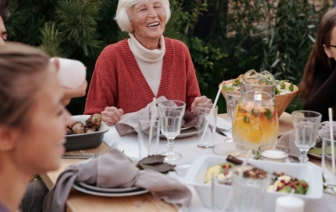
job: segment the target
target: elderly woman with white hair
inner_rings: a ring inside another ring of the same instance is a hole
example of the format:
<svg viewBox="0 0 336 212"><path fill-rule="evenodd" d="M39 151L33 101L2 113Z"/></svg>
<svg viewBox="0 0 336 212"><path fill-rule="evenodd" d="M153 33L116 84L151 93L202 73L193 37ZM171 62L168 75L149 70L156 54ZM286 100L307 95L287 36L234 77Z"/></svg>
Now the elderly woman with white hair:
<svg viewBox="0 0 336 212"><path fill-rule="evenodd" d="M130 37L108 46L104 49L98 58L92 78L86 102L85 110L85 114L101 113L104 122L111 126L116 124L124 113L128 113L137 111L143 108L152 101L153 97L157 97L164 96L168 99L174 99L186 102L188 111L195 112L196 105L200 103L209 103L212 101L204 96L200 96L200 91L194 67L187 46L183 43L177 40L171 39L163 36L164 31L171 14L170 9L169 0L119 0L115 18L121 30L128 32Z"/></svg>

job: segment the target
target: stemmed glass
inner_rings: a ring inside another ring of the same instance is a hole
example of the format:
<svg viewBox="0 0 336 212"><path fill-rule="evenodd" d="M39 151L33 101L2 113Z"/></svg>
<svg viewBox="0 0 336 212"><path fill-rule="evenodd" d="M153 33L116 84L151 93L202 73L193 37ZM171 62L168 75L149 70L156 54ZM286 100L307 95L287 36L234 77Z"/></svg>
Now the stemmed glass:
<svg viewBox="0 0 336 212"><path fill-rule="evenodd" d="M322 117L320 113L312 111L306 110L298 110L300 111L296 111L292 112L292 119L294 128L295 138L295 144L300 150L300 155L299 157L300 163L306 163L308 160L307 154L310 148L314 147L316 143L317 134L319 126L320 126L321 118Z"/></svg>
<svg viewBox="0 0 336 212"><path fill-rule="evenodd" d="M181 154L173 151L174 147L174 139L180 134L182 119L185 112L185 108L186 104L184 102L177 100L168 100L158 104L161 129L161 133L166 137L168 142L167 145L168 149L167 152L161 154L166 155L165 160L171 161L172 160L176 160L182 157Z"/></svg>

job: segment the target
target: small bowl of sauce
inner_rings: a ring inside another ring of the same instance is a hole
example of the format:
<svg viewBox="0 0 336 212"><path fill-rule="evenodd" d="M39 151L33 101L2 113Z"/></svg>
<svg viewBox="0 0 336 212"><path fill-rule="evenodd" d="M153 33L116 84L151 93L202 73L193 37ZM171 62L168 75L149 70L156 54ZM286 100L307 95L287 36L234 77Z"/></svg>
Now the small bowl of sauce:
<svg viewBox="0 0 336 212"><path fill-rule="evenodd" d="M289 149L286 147L281 145L277 145L265 144L266 145L262 145L258 148L260 155L260 160L274 161L277 162L286 162L287 158L288 160L289 153Z"/></svg>

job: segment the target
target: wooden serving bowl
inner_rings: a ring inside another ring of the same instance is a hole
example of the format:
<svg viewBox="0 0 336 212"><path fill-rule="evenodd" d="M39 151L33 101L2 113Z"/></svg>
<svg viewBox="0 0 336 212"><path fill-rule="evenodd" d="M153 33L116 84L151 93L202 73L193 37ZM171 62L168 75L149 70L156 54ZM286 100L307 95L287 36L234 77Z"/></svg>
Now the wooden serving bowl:
<svg viewBox="0 0 336 212"><path fill-rule="evenodd" d="M298 93L299 89L295 84L293 92L285 94L279 95L275 95L274 101L277 109L278 117L282 116L281 115L292 101ZM225 99L226 97L226 90L222 89L221 92L224 97ZM290 83L285 82L287 89L290 85ZM238 90L237 92L239 92Z"/></svg>
<svg viewBox="0 0 336 212"><path fill-rule="evenodd" d="M293 92L285 94L279 95L275 95L275 99L274 99L277 110L278 116L279 118L281 115L292 101L298 93L299 89L295 84ZM291 84L286 82L286 87L287 89L290 85Z"/></svg>

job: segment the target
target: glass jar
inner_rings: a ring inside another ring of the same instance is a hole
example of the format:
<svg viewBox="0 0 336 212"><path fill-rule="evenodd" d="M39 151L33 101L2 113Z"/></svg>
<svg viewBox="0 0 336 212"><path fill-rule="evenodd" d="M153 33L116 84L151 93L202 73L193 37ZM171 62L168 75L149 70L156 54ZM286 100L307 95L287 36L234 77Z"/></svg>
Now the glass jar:
<svg viewBox="0 0 336 212"><path fill-rule="evenodd" d="M275 93L276 81L274 77L271 73L267 71L263 71L259 73L252 69L252 70L247 71L243 76L241 81L240 88L241 95L242 95L247 92L253 90L259 90L267 93L273 97L274 97Z"/></svg>
<svg viewBox="0 0 336 212"><path fill-rule="evenodd" d="M270 94L261 91L257 89L257 90L248 91L242 95L236 107L233 119L232 130L233 138L234 142L245 143L257 149L258 149L260 145L267 144L276 145L277 137L279 126L277 111L275 107L274 98Z"/></svg>

